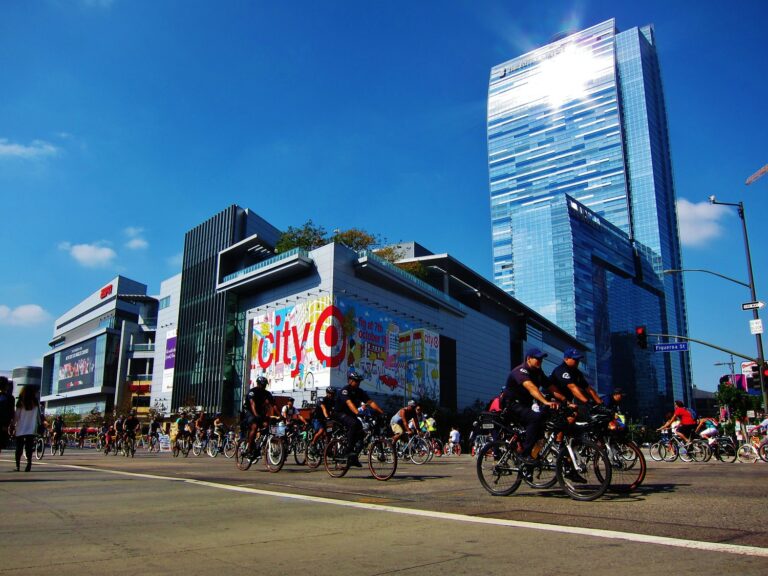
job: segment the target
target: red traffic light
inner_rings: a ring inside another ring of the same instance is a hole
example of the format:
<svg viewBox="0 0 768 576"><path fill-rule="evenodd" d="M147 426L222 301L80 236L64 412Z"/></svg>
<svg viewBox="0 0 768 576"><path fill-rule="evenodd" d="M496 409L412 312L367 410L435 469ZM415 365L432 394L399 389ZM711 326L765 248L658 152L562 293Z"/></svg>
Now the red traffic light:
<svg viewBox="0 0 768 576"><path fill-rule="evenodd" d="M642 349L647 349L647 335L646 326L638 326L635 328L636 338L636 342L638 346Z"/></svg>
<svg viewBox="0 0 768 576"><path fill-rule="evenodd" d="M768 381L768 362L764 362L761 369L764 381Z"/></svg>

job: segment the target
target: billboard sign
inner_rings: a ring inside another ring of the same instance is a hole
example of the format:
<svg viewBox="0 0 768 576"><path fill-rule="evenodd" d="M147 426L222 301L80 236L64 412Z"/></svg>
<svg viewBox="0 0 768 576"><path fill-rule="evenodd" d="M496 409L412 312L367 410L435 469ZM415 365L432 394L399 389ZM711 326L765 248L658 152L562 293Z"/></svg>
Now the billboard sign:
<svg viewBox="0 0 768 576"><path fill-rule="evenodd" d="M164 362L164 368L162 378L162 385L161 389L164 393L172 391L175 365L176 342L177 338L176 329L167 331L166 336L166 346Z"/></svg>
<svg viewBox="0 0 768 576"><path fill-rule="evenodd" d="M269 389L276 393L323 389L332 385L339 387L346 385L346 371L353 366L365 377L360 387L370 392L409 397L426 395L439 400L439 335L395 316L391 311L385 311L345 298L325 296L286 307L258 312L253 318L251 329L250 370L250 385L254 387L257 376L266 376L270 383Z"/></svg>
<svg viewBox="0 0 768 576"><path fill-rule="evenodd" d="M96 347L96 339L92 339L85 342L59 352L59 365L57 383L57 393L70 392L92 387L94 383Z"/></svg>

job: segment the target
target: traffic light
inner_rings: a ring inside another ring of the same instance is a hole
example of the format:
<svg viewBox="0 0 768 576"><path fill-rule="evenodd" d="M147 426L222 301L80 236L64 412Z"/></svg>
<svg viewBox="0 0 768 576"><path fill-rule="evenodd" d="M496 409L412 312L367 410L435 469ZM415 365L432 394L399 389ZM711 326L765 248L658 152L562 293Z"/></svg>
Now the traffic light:
<svg viewBox="0 0 768 576"><path fill-rule="evenodd" d="M760 390L760 380L761 368L756 364L752 364L750 367L750 374L747 375L747 388L753 390ZM763 374L765 374L765 363L763 369Z"/></svg>
<svg viewBox="0 0 768 576"><path fill-rule="evenodd" d="M638 326L635 330L636 336L636 340L637 346L643 349L647 349L648 345L647 340L647 335L646 326Z"/></svg>
<svg viewBox="0 0 768 576"><path fill-rule="evenodd" d="M761 369L762 374L764 382L768 383L768 362L763 362Z"/></svg>

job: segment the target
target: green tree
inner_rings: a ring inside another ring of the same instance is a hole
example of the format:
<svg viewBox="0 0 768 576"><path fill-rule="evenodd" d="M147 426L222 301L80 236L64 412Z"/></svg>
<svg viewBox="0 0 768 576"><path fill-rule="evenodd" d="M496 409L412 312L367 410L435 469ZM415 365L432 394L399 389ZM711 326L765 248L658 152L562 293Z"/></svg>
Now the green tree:
<svg viewBox="0 0 768 576"><path fill-rule="evenodd" d="M760 398L751 396L742 389L728 384L721 384L715 394L715 399L720 407L728 407L733 418L740 419L744 418L748 410L758 410L760 403Z"/></svg>
<svg viewBox="0 0 768 576"><path fill-rule="evenodd" d="M281 253L296 248L300 248L306 250L312 250L328 243L327 233L324 227L315 225L310 218L302 227L290 227L283 233L276 246L276 252Z"/></svg>
<svg viewBox="0 0 768 576"><path fill-rule="evenodd" d="M356 228L351 228L343 231L335 230L330 240L334 242L341 243L350 248L356 251L368 250L377 243L377 238L373 235L363 230Z"/></svg>

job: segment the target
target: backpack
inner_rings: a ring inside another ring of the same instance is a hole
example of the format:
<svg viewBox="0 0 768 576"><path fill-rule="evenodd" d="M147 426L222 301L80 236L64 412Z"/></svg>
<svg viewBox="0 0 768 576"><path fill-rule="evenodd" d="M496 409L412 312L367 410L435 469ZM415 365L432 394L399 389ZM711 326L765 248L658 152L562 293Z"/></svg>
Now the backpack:
<svg viewBox="0 0 768 576"><path fill-rule="evenodd" d="M698 420L697 412L693 409L688 407L686 407L686 409L694 420Z"/></svg>

